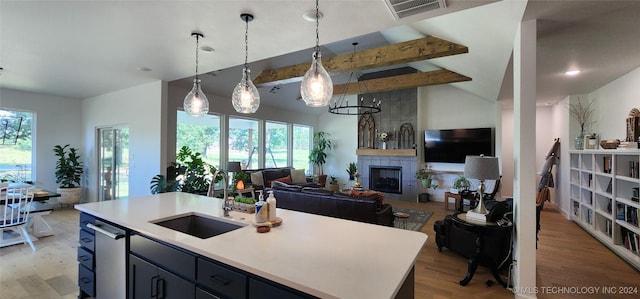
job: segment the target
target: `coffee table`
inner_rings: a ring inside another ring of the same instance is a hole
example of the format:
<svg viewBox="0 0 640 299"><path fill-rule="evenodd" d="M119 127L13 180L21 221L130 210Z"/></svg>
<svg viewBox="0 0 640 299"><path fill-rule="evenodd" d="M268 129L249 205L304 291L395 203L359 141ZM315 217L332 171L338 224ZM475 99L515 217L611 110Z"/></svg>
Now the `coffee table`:
<svg viewBox="0 0 640 299"><path fill-rule="evenodd" d="M394 212L393 214L396 220L398 220L402 226L403 229L406 229L407 225L407 220L410 216L409 214L400 212Z"/></svg>

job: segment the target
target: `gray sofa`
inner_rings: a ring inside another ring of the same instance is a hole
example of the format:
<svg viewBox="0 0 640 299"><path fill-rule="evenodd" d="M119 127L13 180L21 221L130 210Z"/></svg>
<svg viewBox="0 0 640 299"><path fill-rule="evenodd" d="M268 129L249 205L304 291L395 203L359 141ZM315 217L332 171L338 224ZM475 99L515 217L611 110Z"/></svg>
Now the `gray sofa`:
<svg viewBox="0 0 640 299"><path fill-rule="evenodd" d="M338 218L369 223L388 226L393 226L394 222L394 218L391 205L382 203L382 199L378 195L374 194L365 196L353 197L349 195L320 188L305 187L287 184L275 181L270 188L265 188L265 191L273 190L277 201L277 207L285 209Z"/></svg>

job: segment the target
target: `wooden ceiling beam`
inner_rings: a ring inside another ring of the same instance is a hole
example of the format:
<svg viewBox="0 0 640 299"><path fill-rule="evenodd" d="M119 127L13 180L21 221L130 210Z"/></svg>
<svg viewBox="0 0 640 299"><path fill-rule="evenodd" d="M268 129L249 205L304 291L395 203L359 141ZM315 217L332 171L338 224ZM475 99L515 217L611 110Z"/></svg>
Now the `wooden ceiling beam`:
<svg viewBox="0 0 640 299"><path fill-rule="evenodd" d="M434 71L413 73L409 74L386 77L360 81L358 83L365 83L369 93L395 90L450 83L470 81L473 79L472 78L444 69ZM334 85L334 96L345 94L357 94L364 91L362 85L359 89L355 81L349 84Z"/></svg>
<svg viewBox="0 0 640 299"><path fill-rule="evenodd" d="M337 73L376 68L442 57L466 53L468 53L468 48L464 46L431 36L409 41L356 52L322 59L323 66L330 73ZM264 70L253 80L254 84L258 86L264 86L282 84L298 81L300 81L310 66L310 62L294 65L276 69Z"/></svg>

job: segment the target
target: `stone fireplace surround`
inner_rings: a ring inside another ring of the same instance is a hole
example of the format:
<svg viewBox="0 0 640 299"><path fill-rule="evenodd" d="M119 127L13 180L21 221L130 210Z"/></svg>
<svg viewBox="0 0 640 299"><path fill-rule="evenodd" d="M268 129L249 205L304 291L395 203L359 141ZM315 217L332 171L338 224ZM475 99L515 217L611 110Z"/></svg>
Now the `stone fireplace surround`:
<svg viewBox="0 0 640 299"><path fill-rule="evenodd" d="M358 169L362 171L360 179L361 184L364 189L369 189L369 166L385 166L402 167L402 179L401 194L389 193L383 193L386 199L409 201L416 202L420 187L418 186L415 174L417 167L417 161L415 156L358 156Z"/></svg>
<svg viewBox="0 0 640 299"><path fill-rule="evenodd" d="M393 132L399 130L402 123L410 123L413 127L416 146L422 144L420 131L417 126L417 88L406 89L374 93L374 97L378 99L382 102L382 109L380 113L373 114L376 128L379 132ZM390 199L416 202L419 193L423 192L415 177L418 161L418 156L394 156L386 155L358 155L357 161L359 173L361 174L360 181L363 188L369 189L369 168L371 165L378 166L385 166L402 167L402 179L401 194L389 193L383 193L386 199ZM359 78L359 80L366 80L389 76L416 72L416 70L408 67L398 69L366 74ZM397 143L396 136L392 136L391 142L388 142L388 149L397 149ZM374 148L381 149L381 144L380 140L376 138Z"/></svg>

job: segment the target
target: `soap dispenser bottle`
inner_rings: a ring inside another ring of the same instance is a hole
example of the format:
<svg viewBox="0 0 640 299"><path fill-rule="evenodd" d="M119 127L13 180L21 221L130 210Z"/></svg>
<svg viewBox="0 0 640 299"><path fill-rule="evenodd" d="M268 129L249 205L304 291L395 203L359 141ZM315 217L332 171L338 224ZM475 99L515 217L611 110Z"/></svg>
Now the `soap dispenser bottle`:
<svg viewBox="0 0 640 299"><path fill-rule="evenodd" d="M259 191L259 200L255 205L255 223L263 223L268 221L268 205L264 200L264 199L263 195L261 191Z"/></svg>
<svg viewBox="0 0 640 299"><path fill-rule="evenodd" d="M268 191L269 195L266 201L268 206L268 221L272 222L276 220L276 199L273 193L273 191Z"/></svg>

